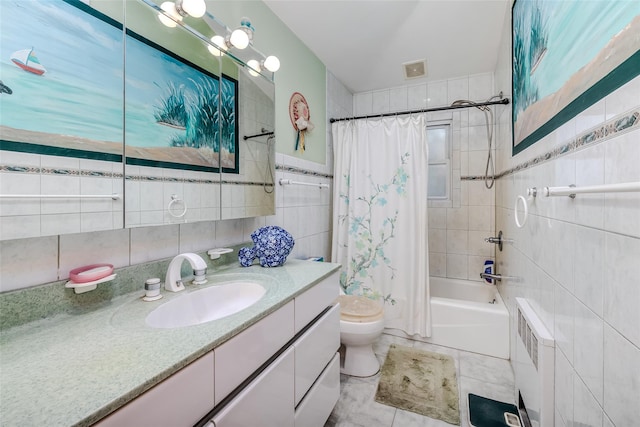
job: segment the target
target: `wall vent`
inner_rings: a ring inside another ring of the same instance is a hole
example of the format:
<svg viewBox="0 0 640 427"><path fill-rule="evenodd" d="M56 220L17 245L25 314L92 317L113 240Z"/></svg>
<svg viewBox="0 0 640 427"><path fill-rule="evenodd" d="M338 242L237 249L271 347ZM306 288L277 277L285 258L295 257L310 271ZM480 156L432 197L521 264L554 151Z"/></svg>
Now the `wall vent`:
<svg viewBox="0 0 640 427"><path fill-rule="evenodd" d="M516 346L514 358L514 366L516 385L518 397L526 411L521 411L521 418L527 418L525 424L534 427L542 427L554 425L554 360L555 342L553 337L525 298L516 298L517 332Z"/></svg>

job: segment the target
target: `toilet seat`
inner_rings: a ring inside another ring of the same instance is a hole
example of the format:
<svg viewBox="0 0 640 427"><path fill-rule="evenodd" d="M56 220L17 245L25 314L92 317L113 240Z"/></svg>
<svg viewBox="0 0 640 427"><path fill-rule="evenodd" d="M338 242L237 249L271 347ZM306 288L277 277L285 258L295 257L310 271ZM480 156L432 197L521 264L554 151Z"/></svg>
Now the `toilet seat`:
<svg viewBox="0 0 640 427"><path fill-rule="evenodd" d="M374 301L363 296L349 295L340 295L336 301L340 303L341 309L341 313L340 315L341 321L359 323L364 323L375 322L383 318L383 310L381 306Z"/></svg>

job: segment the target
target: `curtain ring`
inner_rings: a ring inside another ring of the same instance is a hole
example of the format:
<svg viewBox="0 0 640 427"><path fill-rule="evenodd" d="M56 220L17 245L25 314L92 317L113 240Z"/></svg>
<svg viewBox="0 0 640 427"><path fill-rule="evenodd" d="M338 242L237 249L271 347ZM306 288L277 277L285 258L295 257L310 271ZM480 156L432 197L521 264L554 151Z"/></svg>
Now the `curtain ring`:
<svg viewBox="0 0 640 427"><path fill-rule="evenodd" d="M171 200L168 205L167 208L170 215L175 218L179 218L183 217L186 213L187 211L187 207L186 203L175 194L171 194ZM177 214L173 213L171 209L172 205L179 202L183 202L184 208L181 212Z"/></svg>

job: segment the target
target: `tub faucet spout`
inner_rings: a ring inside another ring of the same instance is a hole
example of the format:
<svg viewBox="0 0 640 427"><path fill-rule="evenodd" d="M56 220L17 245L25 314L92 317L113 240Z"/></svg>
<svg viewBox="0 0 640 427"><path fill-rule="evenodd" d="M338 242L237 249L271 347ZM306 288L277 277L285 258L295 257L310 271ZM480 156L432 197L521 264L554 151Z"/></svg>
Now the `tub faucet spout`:
<svg viewBox="0 0 640 427"><path fill-rule="evenodd" d="M497 281L501 281L502 279L502 275L500 274L494 274L482 272L481 271L480 276L481 278L487 280L487 279Z"/></svg>

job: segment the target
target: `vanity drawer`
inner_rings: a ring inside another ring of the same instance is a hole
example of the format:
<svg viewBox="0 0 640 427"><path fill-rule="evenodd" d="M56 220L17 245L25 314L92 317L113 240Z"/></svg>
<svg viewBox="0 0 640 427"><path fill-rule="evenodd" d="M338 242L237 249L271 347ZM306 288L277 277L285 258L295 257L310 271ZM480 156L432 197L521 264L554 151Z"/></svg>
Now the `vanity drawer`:
<svg viewBox="0 0 640 427"><path fill-rule="evenodd" d="M186 427L191 426L208 413L214 403L214 352L209 352L167 379L147 391L117 411L97 423L94 427L120 427L129 425Z"/></svg>
<svg viewBox="0 0 640 427"><path fill-rule="evenodd" d="M299 332L328 306L333 304L339 294L339 272L335 272L301 295L295 298L295 333Z"/></svg>
<svg viewBox="0 0 640 427"><path fill-rule="evenodd" d="M318 379L309 392L297 408L294 417L295 427L321 427L325 424L340 396L340 358L339 353L335 353L332 360Z"/></svg>
<svg viewBox="0 0 640 427"><path fill-rule="evenodd" d="M267 368L215 415L212 420L214 427L251 427L256 426L293 427L293 417L294 413L293 400L293 386L294 354L293 349L291 347L282 354Z"/></svg>
<svg viewBox="0 0 640 427"><path fill-rule="evenodd" d="M215 405L219 404L222 400L287 343L294 335L293 325L294 313L294 302L292 301L221 345L214 350L215 360Z"/></svg>
<svg viewBox="0 0 640 427"><path fill-rule="evenodd" d="M295 353L295 406L299 403L312 385L334 356L340 345L340 305L335 305L326 313L294 343Z"/></svg>

